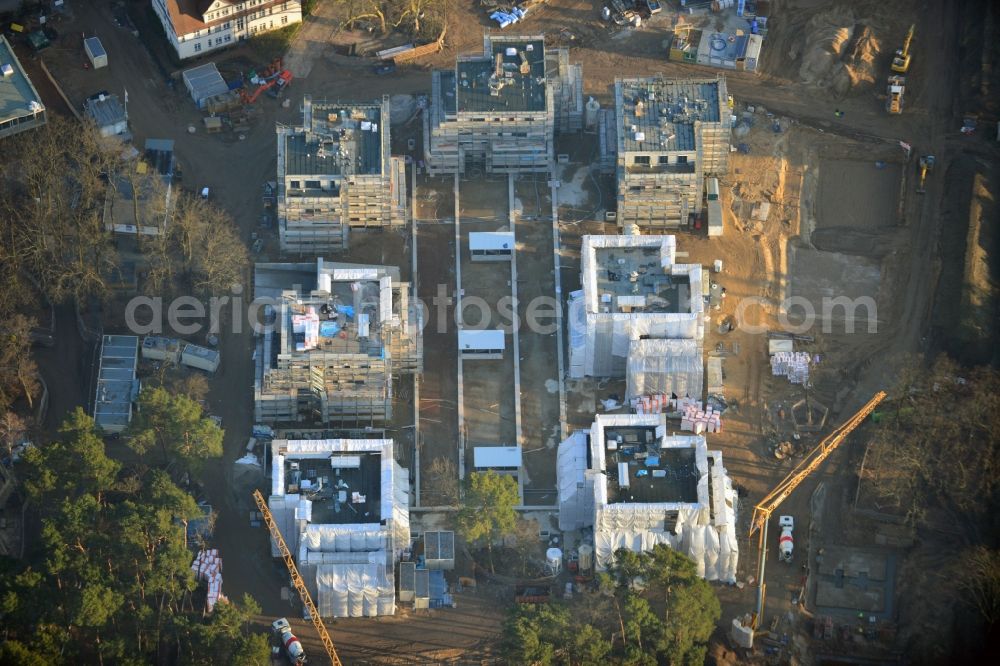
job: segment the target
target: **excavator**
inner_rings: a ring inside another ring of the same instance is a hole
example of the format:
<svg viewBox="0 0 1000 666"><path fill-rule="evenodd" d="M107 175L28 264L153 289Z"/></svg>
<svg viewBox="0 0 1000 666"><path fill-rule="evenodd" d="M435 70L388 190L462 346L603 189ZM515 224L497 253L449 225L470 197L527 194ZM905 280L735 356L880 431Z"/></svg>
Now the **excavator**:
<svg viewBox="0 0 1000 666"><path fill-rule="evenodd" d="M921 194L925 194L925 184L927 175L934 167L936 160L935 155L926 155L919 158L919 181L916 190L917 193Z"/></svg>
<svg viewBox="0 0 1000 666"><path fill-rule="evenodd" d="M298 593L310 619L320 638L332 666L343 666L327 629L301 575L263 496L259 490L254 490L253 497L258 509L261 514L289 572L292 583ZM292 649L292 641L299 643L288 629L287 638L282 631L287 627L287 620L283 626L280 621L274 623L274 628L282 637L284 646L290 658L298 660L301 655L301 643L296 651Z"/></svg>
<svg viewBox="0 0 1000 666"><path fill-rule="evenodd" d="M240 90L241 101L247 105L251 105L257 100L262 93L277 86L279 91L282 90L291 83L293 76L289 70L284 70L275 73L266 78L257 79L263 83L251 92L247 92L245 87Z"/></svg>
<svg viewBox="0 0 1000 666"><path fill-rule="evenodd" d="M748 536L759 533L758 587L755 613L750 615L746 624L738 618L733 621L733 636L736 643L749 647L739 639L749 636L751 644L753 633L759 626L763 615L766 596L765 567L767 556L768 525L772 514L791 493L823 463L839 446L875 409L886 397L885 391L879 391L857 412L847 421L827 436L764 498L754 507ZM782 528L782 539L779 543L779 555L787 547L789 558L791 554L790 544L786 545L784 539L791 536L791 517L782 515Z"/></svg>
<svg viewBox="0 0 1000 666"><path fill-rule="evenodd" d="M911 61L910 49L912 41L914 35L915 25L911 25L904 41L903 47L896 51L891 66L892 71L902 74L907 74Z"/></svg>

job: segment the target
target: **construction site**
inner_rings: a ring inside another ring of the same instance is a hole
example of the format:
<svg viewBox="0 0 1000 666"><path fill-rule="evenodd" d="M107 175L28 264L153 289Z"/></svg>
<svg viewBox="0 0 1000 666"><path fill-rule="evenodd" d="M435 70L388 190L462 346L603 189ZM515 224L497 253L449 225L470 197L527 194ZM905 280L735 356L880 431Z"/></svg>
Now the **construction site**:
<svg viewBox="0 0 1000 666"><path fill-rule="evenodd" d="M440 41L420 46L358 27L340 30L339 3L320 3L278 61L238 47L197 68L175 71L89 6L75 11L110 28L100 37L116 65L81 73L75 48L48 50L45 64L73 110L99 89L120 93L135 142L169 136L170 163L155 163L156 187L115 190L104 224L121 234L155 235L170 185L210 189L253 247L254 330L221 333L225 370L209 376L208 406L227 423L223 461L206 464L205 493L218 512L214 546L226 557L225 596L253 593L267 618L287 616L311 662L392 664L500 662L504 612L526 585L574 591L565 604L586 604L594 573L607 570L619 547L642 553L661 543L689 556L722 605L708 651L713 663L903 663L924 652L929 663L951 662L961 641L951 628L965 616L938 572L947 570L948 525L916 528L861 492L868 438L907 357L944 351L992 360L995 319L996 116L977 68L994 56L995 9L883 2L614 2L536 1L500 30L497 4L459 3ZM545 574L537 579L504 568L494 576L454 528L462 489L473 474L490 470L517 480L519 515L538 527L530 556ZM92 394L110 428L126 429L135 371ZM109 336L99 368L130 364L119 336ZM22 58L43 99L49 78ZM410 51L393 71L371 71ZM344 55L350 42L367 45L363 55ZM41 367L67 365L40 352ZM133 199L149 207L137 218Z"/></svg>
<svg viewBox="0 0 1000 666"><path fill-rule="evenodd" d="M261 334L256 346L255 422L271 424L306 422L324 426L333 423L345 425L383 424L392 418L394 380L401 374L419 373L422 366L421 322L419 310L412 299L410 284L399 281L398 268L325 262L320 257L315 264L257 264L255 270L255 296L270 301L264 308Z"/></svg>

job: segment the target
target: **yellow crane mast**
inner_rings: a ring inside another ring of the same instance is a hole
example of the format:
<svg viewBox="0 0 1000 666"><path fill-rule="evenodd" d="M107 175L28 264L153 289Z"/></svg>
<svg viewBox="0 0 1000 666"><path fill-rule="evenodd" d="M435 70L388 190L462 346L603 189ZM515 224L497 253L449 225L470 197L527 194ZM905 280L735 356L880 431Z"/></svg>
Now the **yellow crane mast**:
<svg viewBox="0 0 1000 666"><path fill-rule="evenodd" d="M291 577L292 582L301 599L333 665L338 666L343 666L331 638L309 593L286 544L260 491L255 489L253 497L274 541L277 545L282 557Z"/></svg>
<svg viewBox="0 0 1000 666"><path fill-rule="evenodd" d="M756 629L759 625L763 612L766 595L766 586L764 580L767 546L767 530L771 515L778 507L846 438L854 429L858 427L886 396L885 391L879 391L864 406L847 421L822 440L773 490L754 507L749 533L750 537L760 532L759 543L758 588L756 610L752 618L752 628Z"/></svg>

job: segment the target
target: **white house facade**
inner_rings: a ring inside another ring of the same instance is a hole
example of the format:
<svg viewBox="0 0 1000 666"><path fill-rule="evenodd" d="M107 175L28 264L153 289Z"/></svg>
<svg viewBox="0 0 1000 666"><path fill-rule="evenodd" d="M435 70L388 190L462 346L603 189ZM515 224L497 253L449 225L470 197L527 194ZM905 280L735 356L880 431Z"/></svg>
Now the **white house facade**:
<svg viewBox="0 0 1000 666"><path fill-rule="evenodd" d="M167 38L181 60L197 57L260 33L282 28L302 21L301 3L297 0L152 0L153 7L163 25Z"/></svg>

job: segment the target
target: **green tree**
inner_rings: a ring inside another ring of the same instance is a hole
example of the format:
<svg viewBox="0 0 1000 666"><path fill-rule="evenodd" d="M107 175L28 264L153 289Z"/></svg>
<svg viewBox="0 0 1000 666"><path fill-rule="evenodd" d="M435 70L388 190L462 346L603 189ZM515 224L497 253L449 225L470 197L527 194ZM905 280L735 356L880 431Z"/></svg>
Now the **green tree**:
<svg viewBox="0 0 1000 666"><path fill-rule="evenodd" d="M225 664L255 666L270 666L270 646L266 635L251 632L251 618L262 613L259 605L250 595L245 594L241 602L220 602L207 620L188 619L182 635L181 661L185 664L210 666L216 664Z"/></svg>
<svg viewBox="0 0 1000 666"><path fill-rule="evenodd" d="M108 663L135 664L171 661L192 628L207 622L216 627L228 652L217 654L214 663L261 663L261 641L248 634L246 616L235 617L220 606L220 613L205 620L191 610L190 595L196 586L190 567L192 554L185 544L185 522L201 514L193 498L175 485L165 471L157 469L128 470L108 457L92 420L79 409L65 423L57 441L30 449L25 455L22 472L27 496L41 518L40 537L24 561L0 569L0 624L6 629L5 642L0 645L0 661L15 660L24 655L24 647L30 645L34 663ZM245 613L259 613L258 606L244 602Z"/></svg>
<svg viewBox="0 0 1000 666"><path fill-rule="evenodd" d="M560 665L571 666L604 663L611 651L611 643L603 637L601 631L589 624L581 624L574 621L568 608L562 604L554 603L535 605L516 605L511 608L505 621L502 634L502 647L505 659L509 664L539 666Z"/></svg>
<svg viewBox="0 0 1000 666"><path fill-rule="evenodd" d="M178 464L183 471L197 471L204 460L221 457L223 450L223 431L215 422L203 415L201 405L185 395L172 394L162 388L143 389L139 399L139 411L130 426L129 444L138 454L145 455L155 450L159 453L162 464L168 467Z"/></svg>
<svg viewBox="0 0 1000 666"><path fill-rule="evenodd" d="M515 508L520 502L517 484L511 475L502 475L491 470L484 473L474 473L470 475L468 486L457 517L457 529L467 542L485 542L489 555L491 571L495 571L493 559L492 545L496 540L512 533L516 527L517 515Z"/></svg>

